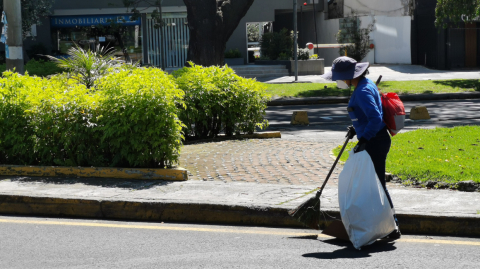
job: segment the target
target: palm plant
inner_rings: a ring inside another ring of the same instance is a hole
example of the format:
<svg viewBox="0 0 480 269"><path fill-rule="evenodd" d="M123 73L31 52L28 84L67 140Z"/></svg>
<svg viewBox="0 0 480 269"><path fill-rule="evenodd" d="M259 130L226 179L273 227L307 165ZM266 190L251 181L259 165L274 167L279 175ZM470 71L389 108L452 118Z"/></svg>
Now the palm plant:
<svg viewBox="0 0 480 269"><path fill-rule="evenodd" d="M70 57L62 58L58 58L47 55L48 58L56 62L58 66L65 69L70 73L71 77L88 88L94 86L96 80L106 74L110 68L120 66L123 62L119 57L115 57L115 48L107 48L97 45L96 50L95 51L89 50L85 50L77 45L74 47L70 48L67 53Z"/></svg>

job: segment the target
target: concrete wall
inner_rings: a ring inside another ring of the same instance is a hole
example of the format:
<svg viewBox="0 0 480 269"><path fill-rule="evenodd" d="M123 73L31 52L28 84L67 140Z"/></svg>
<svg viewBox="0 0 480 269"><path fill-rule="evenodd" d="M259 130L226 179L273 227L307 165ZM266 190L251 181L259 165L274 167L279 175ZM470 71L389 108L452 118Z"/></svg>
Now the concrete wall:
<svg viewBox="0 0 480 269"><path fill-rule="evenodd" d="M372 55L368 55L364 61L368 60L372 62L384 64L411 64L411 49L410 42L411 16L394 17L382 16L366 16L361 18L361 28L365 28L375 19L374 31L370 33L370 38L375 46ZM335 36L339 29L339 19L324 20L325 14L320 12L320 19L317 19L318 37L319 44L337 44ZM339 49L318 49L318 55L325 60L325 65L330 66L334 59L340 56ZM315 43L314 39L308 42ZM305 43L300 45L304 47Z"/></svg>
<svg viewBox="0 0 480 269"><path fill-rule="evenodd" d="M317 20L318 42L320 44L335 44L337 43L335 35L339 32L339 20L337 19L326 20L325 18L328 14L321 12L317 13ZM325 66L331 66L334 59L340 56L339 49L331 48L327 49L317 49L316 52L320 58L324 58ZM312 36L312 40L307 42L315 43L314 36ZM313 25L313 18L310 23ZM306 44L301 44L303 48Z"/></svg>
<svg viewBox="0 0 480 269"><path fill-rule="evenodd" d="M383 16L409 16L409 7L412 0L344 0L344 16L348 16L353 11L359 15L364 16L368 15Z"/></svg>
<svg viewBox="0 0 480 269"><path fill-rule="evenodd" d="M344 0L344 16L350 15L352 11L361 16L361 28L365 28L375 19L375 30L369 35L376 49L365 58L376 63L387 64L411 64L411 51L410 36L411 28L410 5L413 0ZM333 19L331 20L319 20L316 25L320 27L319 33L322 33L322 39L318 41L321 44L332 43L336 43L335 35L339 29L339 19ZM339 56L338 49L320 49L319 55L325 58L325 63L328 67L334 59Z"/></svg>
<svg viewBox="0 0 480 269"><path fill-rule="evenodd" d="M375 22L374 31L369 34L375 46L374 56L375 58L375 63L386 64L411 64L411 17L409 16L396 17L378 16L374 16ZM361 28L365 27L372 22L372 17L361 17Z"/></svg>

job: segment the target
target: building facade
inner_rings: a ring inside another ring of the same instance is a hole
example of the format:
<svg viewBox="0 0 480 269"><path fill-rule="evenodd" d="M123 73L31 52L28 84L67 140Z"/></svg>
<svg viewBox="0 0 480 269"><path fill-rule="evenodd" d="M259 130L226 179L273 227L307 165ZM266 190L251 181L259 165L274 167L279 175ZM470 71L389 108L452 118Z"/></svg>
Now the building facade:
<svg viewBox="0 0 480 269"><path fill-rule="evenodd" d="M335 44L338 31L344 26L343 18L354 13L360 17L361 27L373 24L373 30L370 34L370 40L374 47L368 58L371 63L388 64L419 64L438 69L446 69L478 66L480 54L478 44L480 36L477 24L467 25L463 24L459 28L437 29L434 25L434 11L436 0L303 0L298 2L297 8L298 40L299 47L304 48L308 42L320 44ZM56 0L53 9L53 14L36 28L36 41L29 40L25 42L27 48L36 43L42 43L51 54L64 54L75 43L84 47L92 47L98 44L115 48L119 56L158 67L164 60L167 68L182 67L186 62L189 40L189 33L186 8L182 0L163 0L162 8L165 25L162 30L155 27L155 21L150 17L155 8L147 7L139 8L142 16L132 21L131 14L123 5L121 0L99 0L65 1ZM259 52L259 41L263 33L270 31L279 31L284 28L293 31L293 0L255 0L251 7L226 44L227 50L238 49L241 53L245 64L252 63ZM325 62L327 66L339 55L339 49L323 48L315 51Z"/></svg>
<svg viewBox="0 0 480 269"><path fill-rule="evenodd" d="M444 29L436 28L434 24L435 20L435 14L436 0L423 0L417 1L414 14L414 19L412 22L412 64L424 65L431 68L445 70L469 68L476 68L480 67L480 27L480 22L466 23L462 22L455 26Z"/></svg>

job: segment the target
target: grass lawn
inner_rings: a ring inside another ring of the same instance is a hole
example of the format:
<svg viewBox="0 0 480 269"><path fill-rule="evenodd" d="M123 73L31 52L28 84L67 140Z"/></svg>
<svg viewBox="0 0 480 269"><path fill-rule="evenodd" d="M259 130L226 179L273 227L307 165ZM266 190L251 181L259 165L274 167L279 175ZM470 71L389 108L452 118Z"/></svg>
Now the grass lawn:
<svg viewBox="0 0 480 269"><path fill-rule="evenodd" d="M389 81L381 82L379 86L380 90L387 92L394 92L398 94L412 94L435 93L444 93L467 92L480 91L480 81L471 79L456 79L454 80L437 80L415 81ZM268 93L269 93L274 97L316 97L339 96L349 96L350 94L349 90L338 89L335 83L291 83L289 84L266 84Z"/></svg>
<svg viewBox="0 0 480 269"><path fill-rule="evenodd" d="M472 180L477 183L480 183L480 126L461 126L452 128L421 129L409 132L399 134L392 138L392 146L388 155L387 160L386 170L399 178L403 183L434 181L448 183L453 183L461 181ZM346 161L348 157L348 151L355 146L356 143L349 143L344 153L342 154L341 161ZM342 146L339 146L333 150L336 157Z"/></svg>

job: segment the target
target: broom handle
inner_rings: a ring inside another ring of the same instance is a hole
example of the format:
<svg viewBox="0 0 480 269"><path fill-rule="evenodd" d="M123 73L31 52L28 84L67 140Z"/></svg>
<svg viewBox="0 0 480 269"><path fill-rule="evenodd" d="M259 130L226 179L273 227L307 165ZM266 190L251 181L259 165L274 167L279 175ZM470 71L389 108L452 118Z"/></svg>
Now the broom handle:
<svg viewBox="0 0 480 269"><path fill-rule="evenodd" d="M342 154L348 143L350 139L347 135L347 138L339 154L329 172L326 178L319 191L317 191L317 195L320 196L324 188L332 173Z"/></svg>

